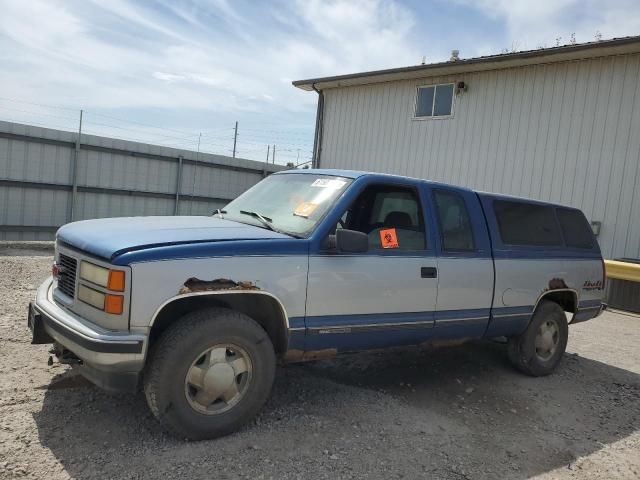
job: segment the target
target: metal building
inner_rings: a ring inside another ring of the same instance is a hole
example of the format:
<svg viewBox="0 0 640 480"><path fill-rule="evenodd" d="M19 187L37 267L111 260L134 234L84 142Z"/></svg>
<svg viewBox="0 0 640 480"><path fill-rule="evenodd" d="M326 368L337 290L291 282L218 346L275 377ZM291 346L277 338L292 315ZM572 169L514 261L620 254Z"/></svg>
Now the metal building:
<svg viewBox="0 0 640 480"><path fill-rule="evenodd" d="M293 85L319 94L314 163L316 167L357 169L420 177L490 191L556 202L581 208L599 232L599 240L605 258L640 257L640 36L469 59L459 59L455 50L449 62L297 81Z"/></svg>

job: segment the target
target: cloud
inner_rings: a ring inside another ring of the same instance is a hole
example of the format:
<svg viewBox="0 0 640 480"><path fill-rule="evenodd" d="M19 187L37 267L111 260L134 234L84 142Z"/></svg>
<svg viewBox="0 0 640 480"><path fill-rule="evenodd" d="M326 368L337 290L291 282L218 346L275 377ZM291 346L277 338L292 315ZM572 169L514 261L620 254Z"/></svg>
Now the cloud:
<svg viewBox="0 0 640 480"><path fill-rule="evenodd" d="M163 72L153 72L152 76L157 79L170 83L177 82L177 81L186 80L186 78L184 75L180 75Z"/></svg>
<svg viewBox="0 0 640 480"><path fill-rule="evenodd" d="M640 17L637 0L538 0L534 1L524 0L457 0L461 4L476 9L489 18L501 20L506 27L507 44L500 48L514 48L518 50L532 49L570 43L573 33L577 42L595 41L598 33L604 38L610 38L640 34Z"/></svg>
<svg viewBox="0 0 640 480"><path fill-rule="evenodd" d="M87 129L126 136L127 130L112 120L99 120L91 112L123 112L120 117L135 111L137 119L183 129L203 128L197 122L216 127L243 118L262 127L240 138L251 146L239 145L247 151L262 150L263 145L274 140L273 133L259 133L263 129L282 129L288 131L277 138L282 158L301 150L307 154L313 139L316 96L293 88L290 80L418 62L419 57L410 38L415 21L412 11L393 0L280 1L255 3L242 10L229 0L159 0L155 3L120 0L32 0L28 2L7 0L0 18L0 58L3 62L0 77L3 97L56 106L88 110L86 117ZM0 117L7 119L75 129L78 113L54 108L49 110L0 101ZM155 140L148 131L132 127L131 132ZM213 145L225 144L229 139L216 140L215 136L208 141Z"/></svg>
<svg viewBox="0 0 640 480"><path fill-rule="evenodd" d="M66 84L40 81L40 93L48 89L50 97L65 98L71 84L84 107L186 107L229 111L245 98L255 104L255 91L268 91L268 98L262 97L269 105L275 100L285 109L293 111L311 107L315 100L311 95L301 95L291 85L283 84L279 79L333 74L340 70L388 67L419 58L406 38L413 23L410 11L389 0L334 0L327 3L314 0L296 3L291 11L286 4L275 4L264 12L249 12L242 17L228 1L218 0L208 3L165 3L166 9L153 9L150 5L122 0L86 2L77 10L68 2L35 0L30 2L9 1L0 20L5 41L12 41L13 61L21 66L21 71L3 74L3 87L17 88L22 78L44 66L56 66L48 74L70 81ZM295 28L279 29L273 24L261 25L270 15L290 19ZM239 28L252 33L235 39L231 34ZM203 23L202 19L218 18L218 22ZM183 22L187 22L194 28L185 30Z"/></svg>
<svg viewBox="0 0 640 480"><path fill-rule="evenodd" d="M559 35L565 43L574 31L578 41L592 40L597 29L606 37L640 33L640 18L635 0L621 0L617 2L565 0L470 0L415 2L408 6L397 0L278 0L244 3L221 0L157 0L153 3L130 0L4 0L0 17L0 85L2 89L0 96L91 111L134 113L139 120L198 132L202 125L224 129L238 119L256 129L253 140L258 145L273 141L272 136L257 131L277 128L294 132L284 135L290 143L301 142L306 146L312 142L316 95L292 88L291 80L418 64L425 52L430 62L447 58L449 48L459 48L464 56L493 53L515 44L520 49L554 44ZM22 116L14 104L0 103L0 117L47 122L38 116ZM50 110L52 120L63 111Z"/></svg>
<svg viewBox="0 0 640 480"><path fill-rule="evenodd" d="M167 27L162 21L154 21L156 17L153 10L149 11L147 8L143 13L135 2L130 2L126 0L90 0L95 9L99 11L102 10L110 13L118 17L124 21L142 28L159 33L169 38L174 38L184 42L187 38L179 34L179 30L175 30Z"/></svg>
<svg viewBox="0 0 640 480"><path fill-rule="evenodd" d="M349 1L297 0L297 11L307 27L313 32L318 47L332 60L318 66L319 74L335 74L338 69L344 72L345 67L352 71L390 67L401 64L418 63L419 55L415 40L410 37L415 23L413 13L408 9L395 2L384 0L355 0Z"/></svg>

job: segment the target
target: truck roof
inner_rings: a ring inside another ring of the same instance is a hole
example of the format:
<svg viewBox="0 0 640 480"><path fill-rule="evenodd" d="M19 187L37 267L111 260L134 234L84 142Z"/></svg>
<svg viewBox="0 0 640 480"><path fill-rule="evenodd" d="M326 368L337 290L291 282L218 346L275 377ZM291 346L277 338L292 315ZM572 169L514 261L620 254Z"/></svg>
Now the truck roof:
<svg viewBox="0 0 640 480"><path fill-rule="evenodd" d="M578 208L556 203L540 200L534 199L527 197L511 195L490 192L480 191L474 191L481 197L489 197L494 199L510 201L509 200L531 203L532 204L551 206L555 207L559 207L579 210Z"/></svg>
<svg viewBox="0 0 640 480"><path fill-rule="evenodd" d="M451 187L461 190L471 191L476 193L482 197L489 197L497 199L506 200L524 201L534 204L554 206L560 206L568 208L574 208L555 203L518 196L476 190L456 185L424 179L399 175L353 170L331 169L292 169L274 173L274 175L291 174L311 174L337 176L354 179L366 176L379 178L380 180L399 179L412 180L410 181L427 183L431 185Z"/></svg>
<svg viewBox="0 0 640 480"><path fill-rule="evenodd" d="M274 174L310 174L323 175L338 176L352 179L356 179L364 176L379 178L382 180L397 179L409 180L415 182L419 182L450 187L454 187L462 190L473 191L466 187L465 187L413 177L398 175L363 171L335 169L293 169L289 170L283 170Z"/></svg>

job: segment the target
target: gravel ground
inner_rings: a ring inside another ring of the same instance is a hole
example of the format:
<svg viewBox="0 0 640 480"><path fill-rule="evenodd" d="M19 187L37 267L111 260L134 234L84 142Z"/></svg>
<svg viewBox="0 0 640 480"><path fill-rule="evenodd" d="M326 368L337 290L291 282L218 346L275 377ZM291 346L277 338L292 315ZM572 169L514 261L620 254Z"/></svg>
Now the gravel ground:
<svg viewBox="0 0 640 480"><path fill-rule="evenodd" d="M361 355L279 369L271 400L257 420L236 434L214 441L187 443L163 434L149 412L142 395L107 395L58 363L47 367L47 346L30 346L26 322L26 307L38 284L47 276L52 258L44 251L4 250L0 262L0 478L152 478L156 477L213 478L450 478L640 478L640 317L608 312L598 319L571 327L568 351L556 374L545 378L530 378L515 372L507 363L504 345L488 342L428 351L415 349Z"/></svg>

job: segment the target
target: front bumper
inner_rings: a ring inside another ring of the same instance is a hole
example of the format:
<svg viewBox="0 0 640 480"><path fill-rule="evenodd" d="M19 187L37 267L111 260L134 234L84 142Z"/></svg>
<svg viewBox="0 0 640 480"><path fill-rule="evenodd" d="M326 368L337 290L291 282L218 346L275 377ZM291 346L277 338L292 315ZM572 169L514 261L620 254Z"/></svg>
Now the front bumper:
<svg viewBox="0 0 640 480"><path fill-rule="evenodd" d="M50 278L41 285L37 292L35 302L30 305L29 326L33 333L33 343L57 343L80 359L80 363L76 366L81 374L97 385L105 389L115 391L135 391L144 362L147 336L128 332L106 330L81 318L55 303L53 299L53 280Z"/></svg>

